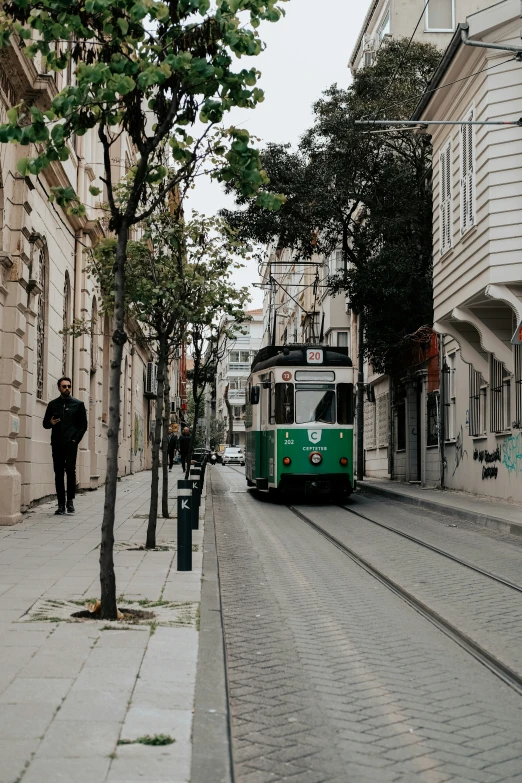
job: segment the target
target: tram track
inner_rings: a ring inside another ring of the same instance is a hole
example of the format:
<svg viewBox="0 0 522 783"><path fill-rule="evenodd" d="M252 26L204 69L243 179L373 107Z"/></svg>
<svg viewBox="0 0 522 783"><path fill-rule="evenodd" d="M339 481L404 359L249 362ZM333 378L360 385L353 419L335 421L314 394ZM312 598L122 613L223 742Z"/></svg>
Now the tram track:
<svg viewBox="0 0 522 783"><path fill-rule="evenodd" d="M522 594L522 586L510 581L499 575L482 568L427 542L417 538L405 532L371 518L362 513L344 505L339 505L338 507L381 528L397 535L428 550L440 555L494 581L518 592Z"/></svg>
<svg viewBox="0 0 522 783"><path fill-rule="evenodd" d="M486 649L428 606L361 555L348 546L294 506L286 505L288 509L302 521L306 523L365 571L412 608L511 688L522 697L522 676L505 664L500 661ZM413 541L474 571L518 592L522 592L522 587L477 567L422 541L380 523L374 523L393 532L396 532ZM357 512L355 513L370 522L374 521ZM352 511L342 506L343 510Z"/></svg>

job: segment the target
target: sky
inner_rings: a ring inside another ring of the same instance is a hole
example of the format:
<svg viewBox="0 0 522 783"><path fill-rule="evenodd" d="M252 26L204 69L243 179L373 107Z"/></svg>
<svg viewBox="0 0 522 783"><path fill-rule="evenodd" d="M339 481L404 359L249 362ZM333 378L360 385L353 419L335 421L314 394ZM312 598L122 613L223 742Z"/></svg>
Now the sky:
<svg viewBox="0 0 522 783"><path fill-rule="evenodd" d="M266 99L253 110L237 110L229 114L225 124L244 127L252 135L260 137L261 142L297 143L301 135L312 123L312 105L326 88L335 82L344 87L348 85L350 76L348 62L371 0L290 0L284 4L286 16L275 24L265 23L259 29L261 39L266 43L266 50L256 58L245 58L238 62L239 67L256 67L262 74L259 85L264 91ZM219 184L201 179L190 197L189 206L203 214L214 215L222 208L233 206L232 198L226 196ZM237 284L250 286L258 281L257 266L253 263L237 273ZM252 302L249 307L262 307L262 294L259 288L251 288Z"/></svg>

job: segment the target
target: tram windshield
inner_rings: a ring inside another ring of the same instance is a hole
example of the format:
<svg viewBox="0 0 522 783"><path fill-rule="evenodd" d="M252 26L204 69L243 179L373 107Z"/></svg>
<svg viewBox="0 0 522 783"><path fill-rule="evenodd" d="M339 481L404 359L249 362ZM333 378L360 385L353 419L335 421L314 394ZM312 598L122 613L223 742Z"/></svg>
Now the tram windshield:
<svg viewBox="0 0 522 783"><path fill-rule="evenodd" d="M297 424L301 424L311 422L335 423L336 414L335 407L335 384L297 384L296 388L295 405L295 420Z"/></svg>

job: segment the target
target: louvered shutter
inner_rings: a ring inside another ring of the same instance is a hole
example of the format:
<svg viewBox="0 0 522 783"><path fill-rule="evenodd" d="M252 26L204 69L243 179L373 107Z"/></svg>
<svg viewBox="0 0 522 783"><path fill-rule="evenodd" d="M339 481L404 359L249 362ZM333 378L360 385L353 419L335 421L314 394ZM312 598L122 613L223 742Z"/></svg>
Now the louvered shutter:
<svg viewBox="0 0 522 783"><path fill-rule="evenodd" d="M451 211L452 207L451 200L451 195L452 189L451 184L451 142L449 142L440 153L440 254L442 255L447 252L452 246L452 240Z"/></svg>
<svg viewBox="0 0 522 783"><path fill-rule="evenodd" d="M473 226L475 221L474 192L474 125L461 125L461 233L463 234ZM464 118L465 123L474 121L474 109L472 108Z"/></svg>

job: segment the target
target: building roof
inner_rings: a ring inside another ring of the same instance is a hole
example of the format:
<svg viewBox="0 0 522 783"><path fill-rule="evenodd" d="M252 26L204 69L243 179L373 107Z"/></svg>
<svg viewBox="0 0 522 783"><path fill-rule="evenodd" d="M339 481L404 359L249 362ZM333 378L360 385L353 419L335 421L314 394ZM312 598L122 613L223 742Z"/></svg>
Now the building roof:
<svg viewBox="0 0 522 783"><path fill-rule="evenodd" d="M257 309L247 310L246 313L248 315L263 315L263 308L259 308Z"/></svg>

